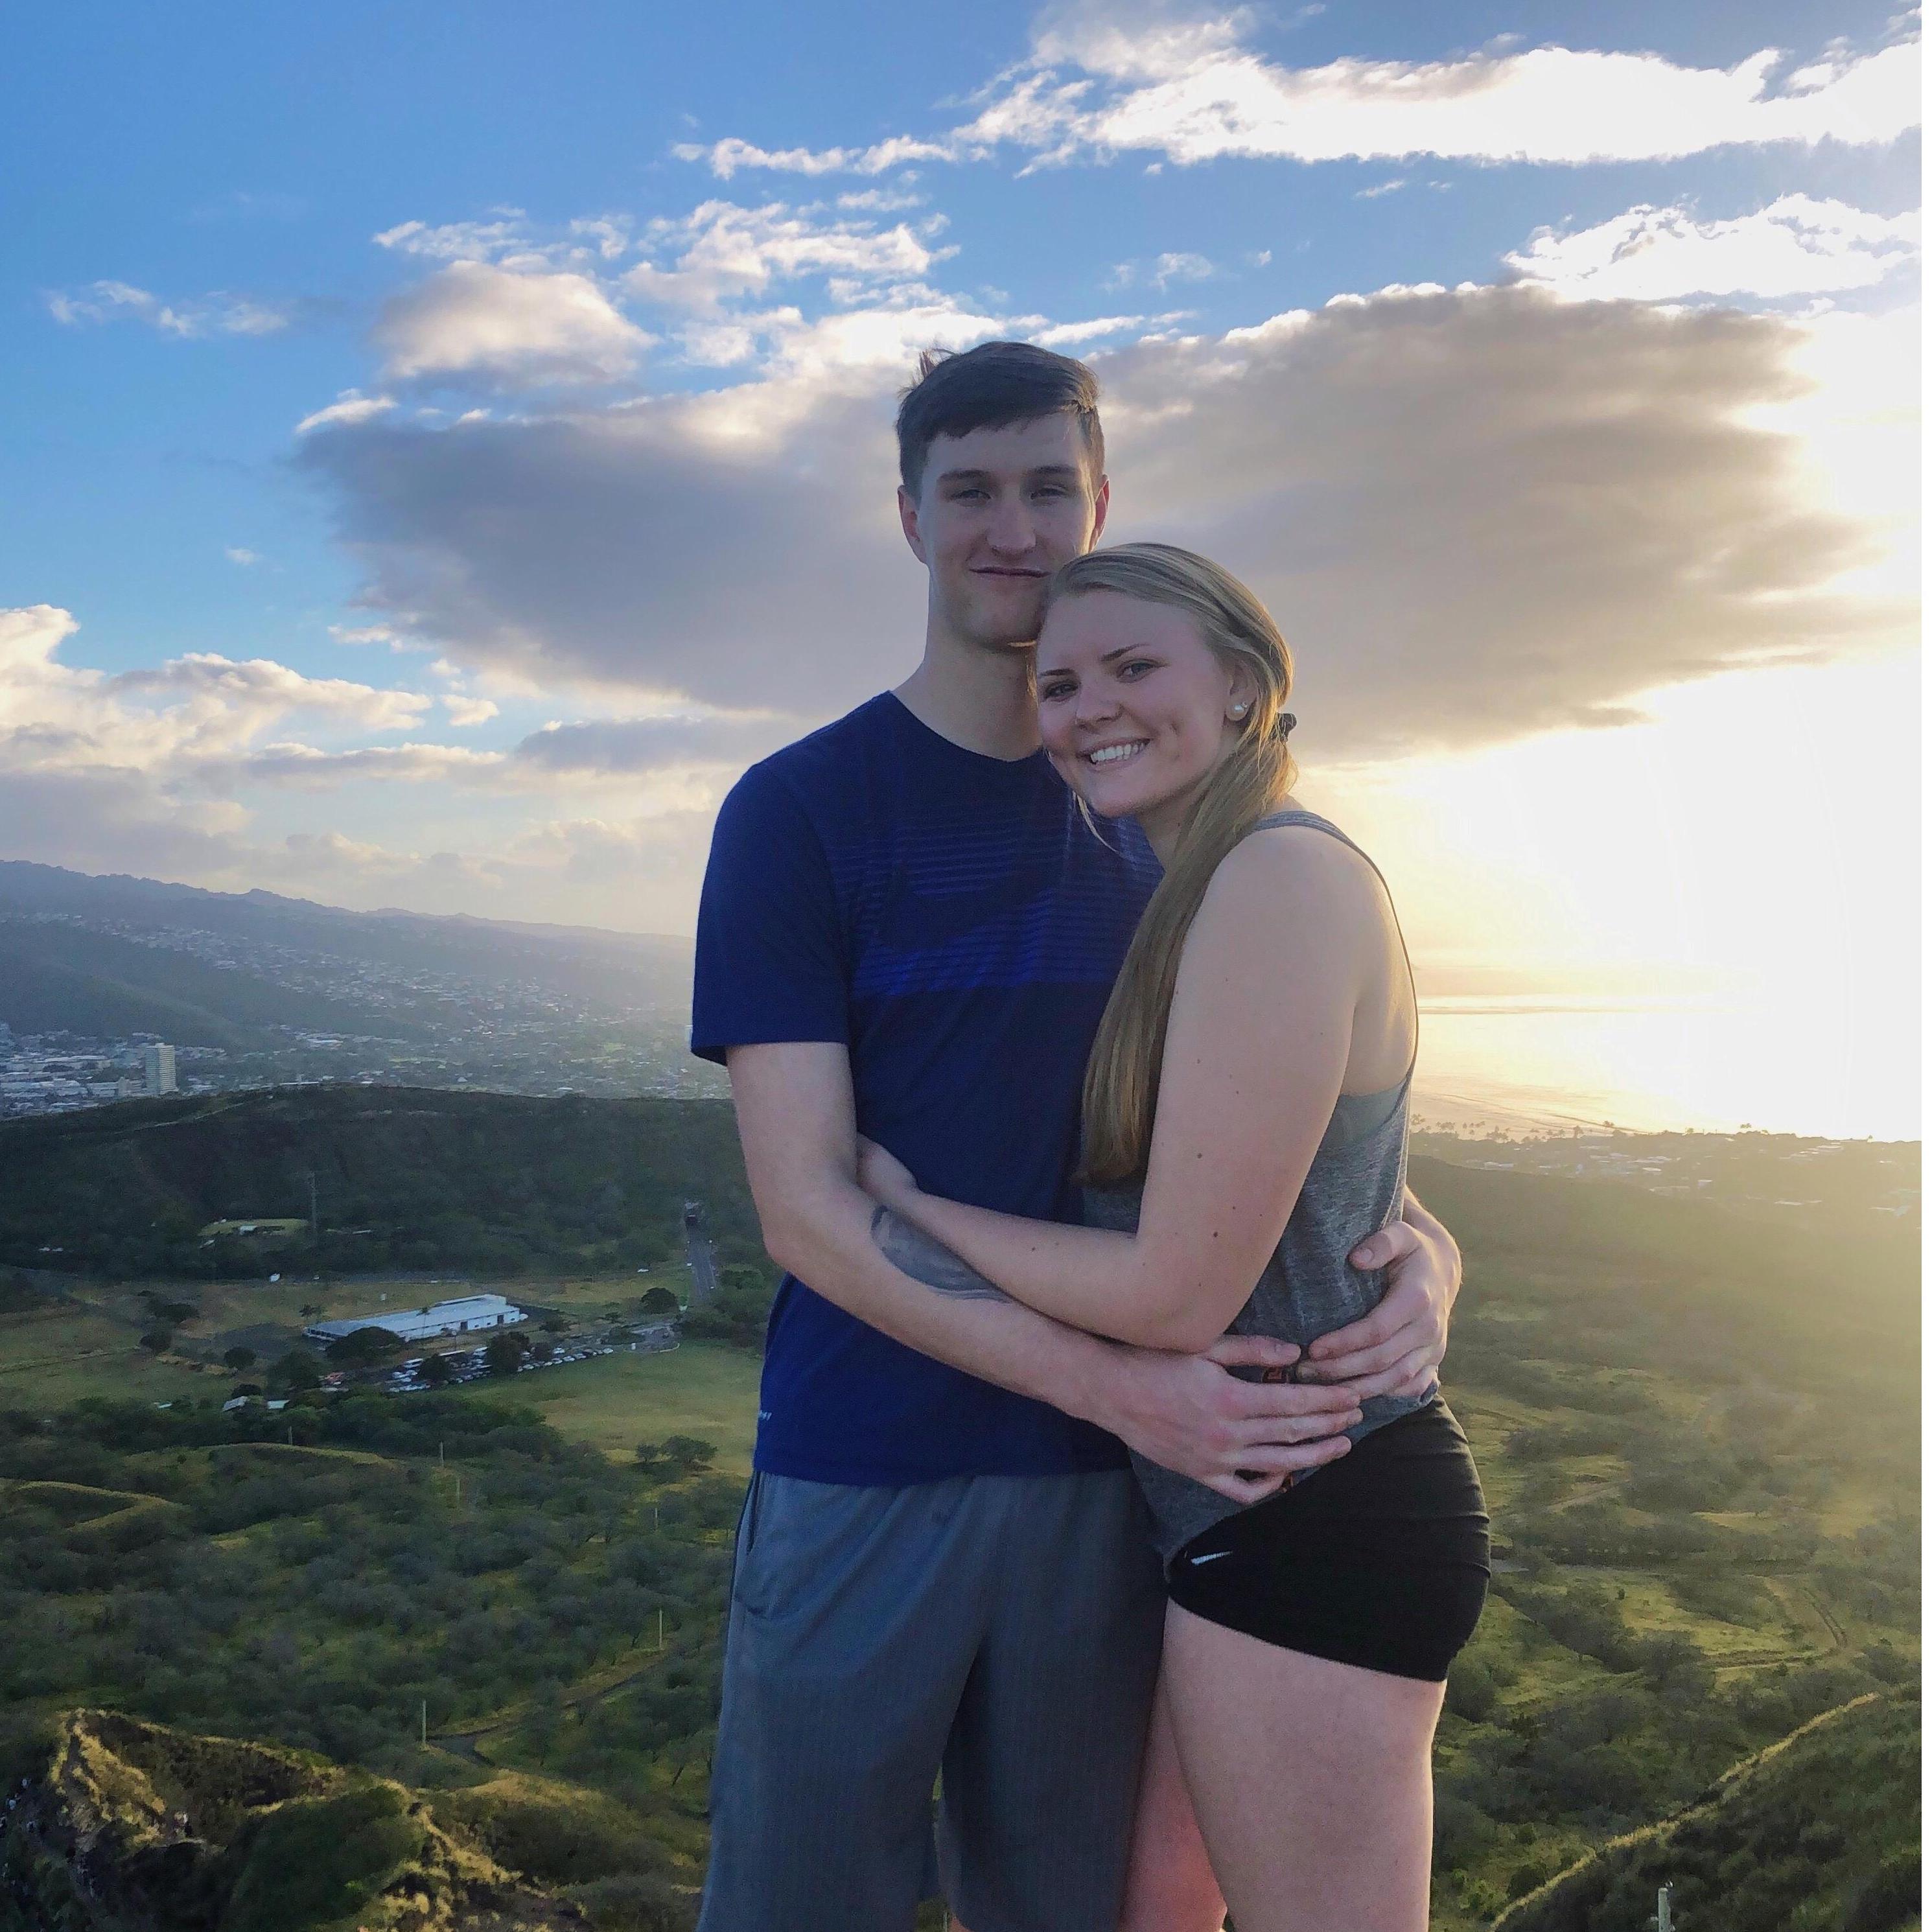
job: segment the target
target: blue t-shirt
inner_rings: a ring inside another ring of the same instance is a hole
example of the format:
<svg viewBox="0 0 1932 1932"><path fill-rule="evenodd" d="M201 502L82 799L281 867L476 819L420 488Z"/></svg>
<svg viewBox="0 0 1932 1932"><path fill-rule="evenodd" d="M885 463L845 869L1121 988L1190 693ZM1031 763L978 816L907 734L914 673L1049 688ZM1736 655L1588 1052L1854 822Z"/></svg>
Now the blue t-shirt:
<svg viewBox="0 0 1932 1932"><path fill-rule="evenodd" d="M1160 867L1135 827L1090 826L1043 754L1006 761L971 752L939 736L888 693L751 768L726 798L717 822L699 911L692 1051L722 1062L729 1046L773 1042L837 1042L849 1049L859 1130L904 1160L925 1186L948 1197L1031 1218L1078 1220L1074 1168L1084 1062L1114 978ZM1047 1474L1119 1466L1124 1453L1105 1432L909 1349L786 1276L770 1319L754 1466L770 1473L849 1485L899 1485L974 1474Z"/></svg>

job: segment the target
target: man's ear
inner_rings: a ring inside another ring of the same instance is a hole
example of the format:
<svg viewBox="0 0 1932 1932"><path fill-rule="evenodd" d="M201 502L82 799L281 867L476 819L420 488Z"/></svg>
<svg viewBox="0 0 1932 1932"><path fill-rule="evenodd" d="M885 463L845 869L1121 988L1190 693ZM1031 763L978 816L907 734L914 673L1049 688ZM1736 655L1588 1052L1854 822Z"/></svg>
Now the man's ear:
<svg viewBox="0 0 1932 1932"><path fill-rule="evenodd" d="M1094 499L1094 513L1090 548L1098 544L1105 525L1110 500L1110 480L1103 475L1100 480Z"/></svg>
<svg viewBox="0 0 1932 1932"><path fill-rule="evenodd" d="M917 502L902 484L897 490L898 506L902 528L906 540L914 555L922 565L928 563L928 560L919 527L919 508Z"/></svg>

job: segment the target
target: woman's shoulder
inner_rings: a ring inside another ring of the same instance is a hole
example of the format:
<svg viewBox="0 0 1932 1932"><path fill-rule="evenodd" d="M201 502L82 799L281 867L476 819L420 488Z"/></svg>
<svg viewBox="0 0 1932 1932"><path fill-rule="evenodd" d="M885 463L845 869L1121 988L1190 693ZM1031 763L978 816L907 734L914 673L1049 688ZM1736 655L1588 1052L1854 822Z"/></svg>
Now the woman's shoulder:
<svg viewBox="0 0 1932 1932"><path fill-rule="evenodd" d="M1264 886L1270 882L1356 895L1365 890L1379 892L1379 872L1364 853L1339 828L1324 818L1291 805L1262 820L1231 848L1216 869L1213 884L1218 886L1225 878L1232 886Z"/></svg>

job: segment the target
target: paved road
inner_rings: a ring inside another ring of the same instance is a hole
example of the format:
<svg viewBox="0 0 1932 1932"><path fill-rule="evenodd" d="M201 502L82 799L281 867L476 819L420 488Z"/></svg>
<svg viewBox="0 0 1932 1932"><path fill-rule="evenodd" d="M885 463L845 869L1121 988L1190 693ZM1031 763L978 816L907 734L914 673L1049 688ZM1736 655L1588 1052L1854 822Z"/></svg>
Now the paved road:
<svg viewBox="0 0 1932 1932"><path fill-rule="evenodd" d="M718 1286L718 1264L714 1246L701 1221L686 1222L688 1257L692 1274L691 1305L696 1306L707 1304L715 1298Z"/></svg>

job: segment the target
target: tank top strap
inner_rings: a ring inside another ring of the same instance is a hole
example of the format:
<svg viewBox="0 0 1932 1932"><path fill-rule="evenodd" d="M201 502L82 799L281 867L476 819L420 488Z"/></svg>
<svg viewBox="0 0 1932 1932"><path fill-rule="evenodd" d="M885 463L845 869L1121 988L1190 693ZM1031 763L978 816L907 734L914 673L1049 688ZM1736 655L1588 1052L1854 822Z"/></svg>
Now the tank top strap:
<svg viewBox="0 0 1932 1932"><path fill-rule="evenodd" d="M1299 807L1287 807L1258 818L1250 829L1250 832L1302 826L1329 836L1352 850L1368 866L1382 885L1394 920L1410 987L1412 1006L1418 1005L1413 968L1402 928L1386 878L1372 858L1336 825L1319 814ZM1406 1087L1414 1076L1419 1046L1419 1005L1418 1023L1408 1066L1401 1082L1382 1094L1393 1094ZM1342 1103L1382 1097L1377 1096L1342 1096Z"/></svg>

